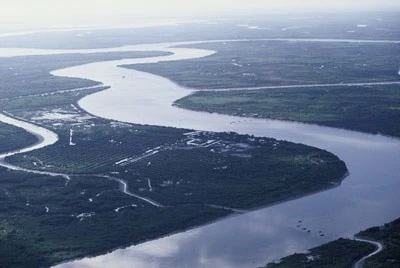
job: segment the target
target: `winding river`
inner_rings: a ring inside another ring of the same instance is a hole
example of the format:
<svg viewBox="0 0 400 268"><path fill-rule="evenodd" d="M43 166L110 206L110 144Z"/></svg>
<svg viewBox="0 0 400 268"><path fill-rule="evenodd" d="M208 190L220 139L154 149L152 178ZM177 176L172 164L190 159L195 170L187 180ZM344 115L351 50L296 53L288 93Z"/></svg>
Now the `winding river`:
<svg viewBox="0 0 400 268"><path fill-rule="evenodd" d="M6 162L5 158L16 154L29 152L35 150L54 144L58 141L58 135L55 133L45 128L25 121L3 113L0 113L0 122L1 122L21 128L25 129L28 132L36 136L38 140L35 144L16 150L0 154L0 166L13 170L23 171L32 173L45 175L52 176L60 176L66 178L66 183L71 179L68 175L50 172L39 171L37 170L32 170L19 167Z"/></svg>
<svg viewBox="0 0 400 268"><path fill-rule="evenodd" d="M62 264L56 267L256 267L262 264L296 252L302 251L342 236L350 237L362 229L390 221L400 216L400 196L397 192L400 188L400 141L394 138L320 126L273 120L245 118L183 110L170 105L176 100L194 92L182 87L163 77L118 67L127 64L137 64L198 58L213 55L214 51L189 48L178 48L173 46L197 43L193 42L181 43L160 44L120 47L113 49L77 50L26 50L22 49L0 50L0 55L7 56L26 55L33 54L38 55L68 53L86 53L124 51L166 51L174 54L166 56L92 63L54 71L54 75L71 77L86 78L102 82L109 89L87 96L79 101L79 105L88 112L97 116L132 123L167 126L210 131L234 131L239 133L270 137L309 145L325 149L339 156L347 164L350 174L340 187L249 213L225 219L211 224L128 248L117 250L105 255ZM262 41L287 42L357 42L400 43L400 41L379 41L316 39L270 39Z"/></svg>

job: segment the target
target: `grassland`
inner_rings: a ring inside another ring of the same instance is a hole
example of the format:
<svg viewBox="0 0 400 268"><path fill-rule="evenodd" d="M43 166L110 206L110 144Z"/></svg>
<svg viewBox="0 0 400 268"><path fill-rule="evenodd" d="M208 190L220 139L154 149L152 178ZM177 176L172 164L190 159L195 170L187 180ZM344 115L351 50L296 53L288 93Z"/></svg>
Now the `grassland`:
<svg viewBox="0 0 400 268"><path fill-rule="evenodd" d="M278 263L271 263L265 266L267 268L292 268L290 267L318 268L322 267L327 268L352 268L354 263L375 250L374 246L370 244L349 239L344 239L340 239L309 250L309 253L299 254L295 254L284 258ZM399 267L400 263L400 219L399 219L380 227L374 227L359 233L355 236L376 241L383 243L384 247L383 251L367 259L363 265L366 268L392 268Z"/></svg>

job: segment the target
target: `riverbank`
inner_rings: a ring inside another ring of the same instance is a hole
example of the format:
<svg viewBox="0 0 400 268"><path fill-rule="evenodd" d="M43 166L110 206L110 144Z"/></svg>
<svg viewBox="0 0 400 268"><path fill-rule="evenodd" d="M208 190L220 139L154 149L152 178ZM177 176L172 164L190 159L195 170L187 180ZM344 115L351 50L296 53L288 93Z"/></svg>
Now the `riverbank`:
<svg viewBox="0 0 400 268"><path fill-rule="evenodd" d="M315 126L279 121L246 119L206 113L195 113L171 107L174 97L187 95L191 91L180 87L166 79L139 72L122 69L115 66L126 63L170 60L210 55L214 52L186 49L174 49L175 57L162 57L139 60L129 60L85 65L57 72L67 76L75 76L102 81L112 88L87 97L80 102L81 106L85 99L91 106L85 108L95 115L102 116L102 112L121 121L166 125L181 128L193 128L219 132L232 131L264 137L269 136L323 148L338 154L349 164L350 175L341 187L268 208L225 220L187 232L152 241L124 250L118 250L110 254L91 260L96 263L100 258L114 264L118 261L122 263L128 258L128 263L156 263L155 265L175 267L178 265L231 267L233 263L237 267L248 267L256 260L263 263L266 259L265 252L269 252L269 259L331 240L337 235L362 229L361 225L372 225L371 219L379 221L392 217L399 211L387 204L396 204L398 200L398 193L394 193L397 171L395 163L399 160L397 141L390 138ZM161 256L149 249L158 247L162 245L171 250L167 256ZM295 227L298 220L302 220L310 232L302 232ZM219 265L211 251L223 257L223 265ZM127 220L135 218L127 209L122 215L128 216ZM205 247L208 254L202 254L203 262L199 263L199 255ZM349 213L360 221L355 222L346 217ZM324 236L314 236L319 230L323 230ZM293 241L289 250L284 241ZM243 254L243 243L249 250ZM230 244L229 248L223 247L219 243ZM187 224L193 223L188 216ZM81 241L87 244L91 239ZM121 256L121 252L126 252L125 257ZM163 94L163 90L168 90L168 94ZM115 241L119 237L109 237ZM112 107L119 107L116 112ZM112 208L109 212L116 213ZM117 106L112 102L117 100ZM273 242L274 248L269 248ZM385 178L377 181L376 178ZM91 261L86 259L83 263ZM379 191L384 191L384 196Z"/></svg>
<svg viewBox="0 0 400 268"><path fill-rule="evenodd" d="M266 258L260 253L268 249L270 260L287 251L284 244L280 244L275 241L284 241L283 237L297 241L301 241L301 245L296 243L291 251L298 249L302 250L330 240L339 234L357 233L367 221L349 222L349 219L341 214L350 209L355 218L366 220L371 212L386 211L379 205L379 210L371 210L370 206L363 206L359 198L378 201L375 197L380 196L379 202L386 203L388 199L399 198L396 194L385 194L386 201L371 188L361 196L357 189L366 184L376 184L375 177L382 177L381 172L385 173L385 178L392 182L395 180L396 169L393 160L399 157L392 149L398 145L396 140L384 137L310 125L270 120L242 118L213 114L193 112L175 108L170 106L177 98L185 96L192 92L173 83L166 79L146 73L122 69L114 66L144 63L139 60L124 60L76 67L54 72L59 75L94 79L110 86L109 90L94 94L82 99L79 103L84 109L95 115L116 120L134 123L150 124L215 131L232 131L260 136L271 136L319 147L337 153L349 164L350 176L341 187L311 196L226 220L185 233L174 235L91 259L87 258L70 265L90 265L94 262L114 263L127 261L155 263L162 266L190 265L194 267L203 267L196 260L195 256L183 254L189 245L191 252L199 252L198 243L192 237L195 233L198 240L200 233L202 242L227 257L223 260L231 265L248 267L250 260ZM212 245L218 240L228 242L231 250L239 249L243 243L235 243L224 230L228 229L238 234L243 241L257 240L258 247L252 247L252 254L240 255L247 260L239 260L227 252L223 254L221 248L216 249ZM142 248L155 247L163 243L177 245L176 251L180 254L168 255L167 259L152 255L151 251L143 251ZM250 220L264 222L260 225L276 230L277 237L272 234L255 237L258 229L250 230L241 225ZM163 60L178 60L181 53L185 59L211 53L186 49L158 48L179 54L172 57L167 57ZM298 219L306 219L308 227L312 230L310 236L293 230ZM386 166L382 170L373 165L366 164L366 154L373 162ZM317 229L324 230L325 236L313 236ZM212 258L207 258L206 263L210 266L217 265ZM384 219L383 214L372 216L368 219ZM160 58L148 59L145 63L161 61ZM351 201L348 196L357 196L358 202ZM100 70L108 70L106 79ZM118 110L105 109L104 107L119 107ZM276 246L273 251L269 246L272 242ZM265 213L269 215L269 220L262 217ZM398 213L393 207L393 212L392 217ZM325 216L326 210L332 214ZM374 150L374 154L369 154L370 150ZM95 68L99 72L92 72ZM138 97L140 101L133 101ZM383 164L382 159L387 159ZM169 94L163 94L167 90Z"/></svg>
<svg viewBox="0 0 400 268"><path fill-rule="evenodd" d="M197 92L175 102L176 106L186 109L239 116L243 117L264 118L293 121L321 125L338 128L342 128L376 134L378 133L395 137L400 137L400 121L396 119L400 117L400 110L395 108L400 101L399 91L400 87L400 82L397 83L381 84L352 86L344 85L328 86L309 85L309 87L271 88L250 90L234 89L227 91L215 91Z"/></svg>
<svg viewBox="0 0 400 268"><path fill-rule="evenodd" d="M30 145L26 147L21 148L0 154L0 160L10 156L17 154L24 153L36 150L51 145L55 144L58 140L58 135L51 131L47 129L31 123L10 116L0 112L0 121L7 124L12 125L16 127L24 129L26 132L30 133L36 137L37 141Z"/></svg>
<svg viewBox="0 0 400 268"><path fill-rule="evenodd" d="M398 267L400 263L400 245L399 241L400 235L400 218L383 226L370 228L357 234L354 239L340 239L309 250L309 253L291 255L282 259L277 263L271 263L265 266L267 268L280 268L304 266L311 268L316 267L348 268L351 267L357 268L382 267Z"/></svg>
<svg viewBox="0 0 400 268"><path fill-rule="evenodd" d="M10 258L20 252L15 243L23 245L33 266L47 265L108 251L124 245L129 245L161 237L207 224L215 220L222 221L225 216L230 215L233 211L212 206L206 206L202 200L192 201L188 195L185 200L168 199L168 207L162 207L157 203L138 195L127 189L127 185L136 192L143 187L142 183L132 179L132 174L124 174L123 170L139 171L145 163L145 170L164 170L162 174L167 175L168 166L178 166L168 161L174 159L182 165L207 170L226 165L232 165L244 170L255 169L243 166L251 155L253 165L260 166L267 165L274 170L281 170L282 174L269 175L277 182L290 173L299 174L296 179L326 189L321 184L324 176L328 188L333 180L337 186L341 180L339 175L326 176L332 169L341 174L341 168L345 168L344 164L330 153L300 145L268 139L261 139L229 133L219 134L195 132L188 134L188 130L184 130L123 124L92 117L80 123L80 129L75 121L57 127L58 143L33 152L23 151L20 158L32 163L24 168L17 166L15 160L18 156L12 156L14 165L4 164L20 171L28 172L32 175L9 172L3 174L2 184L8 193L17 197L18 202L14 205L23 213L13 217L15 221L7 221L7 231L4 240L9 241L9 248L3 252L7 255L0 258L2 263L10 267L18 267L17 262L10 262ZM145 152L147 147L157 147L161 141L167 144L167 152L178 149L177 156L167 155L161 159L149 158L143 163L117 168L113 165L116 161L139 152ZM254 178L224 168L218 171L202 174L210 180L218 179L218 172L227 176L233 172L240 176L235 180L243 195L247 193L248 186L238 184L244 179L260 185ZM157 193L168 194L160 185L164 183L162 175L141 175L152 178L152 191L141 192L143 196L152 196L156 200L160 199ZM98 156L105 152L109 175L93 174L88 161L96 160L96 164L104 163ZM66 174L60 171L75 170L71 165L73 159L86 168L87 174ZM37 134L34 129L39 126L9 117L8 121ZM72 180L61 186L59 179L47 180L46 175L67 176ZM47 187L43 193L31 195L31 188L36 179L38 185ZM290 163L289 159L296 160L286 170L270 167L276 160L285 166ZM67 145L70 141L69 124L74 124L74 146ZM197 183L184 191L196 193L203 191ZM59 95L45 95L48 105L53 106L52 98L59 99ZM133 231L128 225L124 228L120 226L121 222L134 222L136 227ZM147 166L148 161L164 163L165 167L157 167ZM47 126L51 126L60 119L55 118L43 121ZM180 193L177 185L168 191L174 196ZM271 159L267 161L256 155L265 154L266 149ZM223 203L216 199L212 202L223 205L227 203L227 196L222 196ZM169 177L182 176L183 172L176 170ZM251 199L244 197L234 197L238 203ZM300 165L307 170L307 164L314 168L311 173L300 168ZM156 217L160 223L148 230ZM121 186L124 196L113 192ZM209 160L209 167L204 168L204 158ZM123 141L126 155L122 155L121 143ZM224 163L217 159L219 154L223 154ZM110 225L114 226L113 233L109 233ZM192 183L195 183L193 176L188 176ZM78 244L79 248L71 250L72 246ZM41 143L46 143L46 136L41 139ZM24 258L18 257L19 262L24 263ZM6 211L15 213L5 205ZM210 139L214 140L212 145L207 143ZM186 181L180 180L179 184L184 185ZM234 147L227 150L224 145ZM255 204L266 204L258 200ZM83 113L76 118L84 118ZM136 148L139 143L144 148ZM94 152L88 148L97 148ZM113 152L118 153L114 159ZM311 175L320 169L321 172ZM259 171L266 176L267 172ZM80 233L79 240L75 235ZM98 239L89 238L95 235ZM340 167L336 170L335 163ZM241 154L247 157L241 159ZM69 206L70 200L75 200ZM274 192L280 189L275 187Z"/></svg>
<svg viewBox="0 0 400 268"><path fill-rule="evenodd" d="M398 137L400 136L400 113L398 108L400 83L398 71L398 55L399 43L342 42L337 40L322 44L315 40L298 40L294 39L286 42L278 41L249 40L245 42L213 42L186 45L186 47L219 51L210 57L181 61L126 65L124 67L151 73L165 77L184 87L198 90L190 95L175 101L176 106L186 109L244 117L263 118L300 122L319 125Z"/></svg>

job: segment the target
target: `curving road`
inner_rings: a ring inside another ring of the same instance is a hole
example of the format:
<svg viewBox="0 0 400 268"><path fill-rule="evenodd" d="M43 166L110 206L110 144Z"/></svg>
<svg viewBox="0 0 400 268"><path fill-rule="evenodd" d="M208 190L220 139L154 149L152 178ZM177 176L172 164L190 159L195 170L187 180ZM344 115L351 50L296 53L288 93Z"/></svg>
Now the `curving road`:
<svg viewBox="0 0 400 268"><path fill-rule="evenodd" d="M353 268L363 268L363 264L365 260L379 253L383 250L383 245L379 242L371 240L364 239L358 238L354 238L354 240L371 244L375 246L376 246L376 250L366 256L365 256L354 264Z"/></svg>
<svg viewBox="0 0 400 268"><path fill-rule="evenodd" d="M153 206L161 208L165 206L149 198L138 195L129 191L128 185L127 182L121 179L114 176L102 175L96 175L94 176L107 178L114 181L115 181L119 183L121 187L121 191L126 194L130 196L134 197L148 203L149 204Z"/></svg>

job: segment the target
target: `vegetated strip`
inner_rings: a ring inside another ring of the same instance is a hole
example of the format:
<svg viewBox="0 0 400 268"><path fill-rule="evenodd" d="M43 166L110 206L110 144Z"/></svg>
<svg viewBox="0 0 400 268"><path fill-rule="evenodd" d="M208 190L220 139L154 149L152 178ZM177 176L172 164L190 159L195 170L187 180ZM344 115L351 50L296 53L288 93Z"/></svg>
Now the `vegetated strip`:
<svg viewBox="0 0 400 268"><path fill-rule="evenodd" d="M200 91L174 102L178 107L199 111L213 112L238 116L263 118L294 121L321 125L339 128L343 128L371 133L378 133L390 136L400 137L400 109L399 105L400 97L399 82L391 84L385 84L370 86L350 86L320 87L316 86L299 88L296 86L288 88L276 88L247 90L223 91L218 90L205 92Z"/></svg>
<svg viewBox="0 0 400 268"><path fill-rule="evenodd" d="M349 83L339 83L317 84L295 85L268 86L252 87L225 88L207 89L198 90L197 92L202 91L206 91L204 92L211 91L213 92L218 91L216 92L222 91L220 92L227 91L231 91L252 90L273 89L281 89L302 88L324 87L339 87L366 86L387 85L400 85L400 81L389 81L387 82L371 82Z"/></svg>

